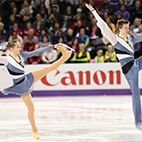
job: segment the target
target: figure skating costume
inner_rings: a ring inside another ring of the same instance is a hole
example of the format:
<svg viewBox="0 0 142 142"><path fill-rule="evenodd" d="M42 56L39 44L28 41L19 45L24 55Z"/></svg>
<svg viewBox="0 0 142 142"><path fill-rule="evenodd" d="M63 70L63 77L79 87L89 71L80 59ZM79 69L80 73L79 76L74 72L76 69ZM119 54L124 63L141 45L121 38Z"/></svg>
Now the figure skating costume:
<svg viewBox="0 0 142 142"><path fill-rule="evenodd" d="M133 109L135 121L135 124L137 128L142 129L142 125L141 110L141 105L140 92L138 82L138 73L142 68L142 56L136 59L134 59L134 44L138 42L142 41L142 33L136 34L132 34L127 36L127 42L122 38L114 34L107 25L97 13L94 9L92 12L98 22L97 23L98 27L100 28L103 35L108 38L108 39L113 46L115 50L117 56L120 62L122 68L122 72L123 72L129 84L132 94ZM115 45L114 43L115 40Z"/></svg>
<svg viewBox="0 0 142 142"><path fill-rule="evenodd" d="M26 63L24 63L26 59L33 56L37 54L43 53L43 52L51 49L55 46L51 45L53 46L42 47L36 50L29 52L24 52L19 55L18 55L20 60L19 64L11 55L7 56L0 56L0 63L3 63L6 67L13 81L13 86L7 88L3 90L4 95L8 95L10 93L16 94L21 96L25 96L32 92L33 88L33 83L34 79L32 73L25 74L25 67L24 69L25 64Z"/></svg>

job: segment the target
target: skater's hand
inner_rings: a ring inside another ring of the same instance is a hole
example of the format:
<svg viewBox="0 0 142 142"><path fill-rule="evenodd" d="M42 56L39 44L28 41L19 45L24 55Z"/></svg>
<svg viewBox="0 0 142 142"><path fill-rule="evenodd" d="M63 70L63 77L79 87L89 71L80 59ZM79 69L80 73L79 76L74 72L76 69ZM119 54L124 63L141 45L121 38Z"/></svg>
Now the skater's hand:
<svg viewBox="0 0 142 142"><path fill-rule="evenodd" d="M92 4L89 4L85 3L85 5L91 12L95 9L90 5Z"/></svg>

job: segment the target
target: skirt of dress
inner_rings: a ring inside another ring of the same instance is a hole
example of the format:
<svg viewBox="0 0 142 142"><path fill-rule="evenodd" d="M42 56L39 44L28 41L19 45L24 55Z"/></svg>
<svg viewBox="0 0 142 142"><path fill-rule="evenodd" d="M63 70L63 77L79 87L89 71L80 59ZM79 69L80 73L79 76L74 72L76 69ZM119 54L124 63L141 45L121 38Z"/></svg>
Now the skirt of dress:
<svg viewBox="0 0 142 142"><path fill-rule="evenodd" d="M14 85L3 90L4 95L8 95L10 93L22 96L25 96L32 92L33 88L33 81L34 79L32 73L29 73L25 75L25 77L24 81L19 84Z"/></svg>

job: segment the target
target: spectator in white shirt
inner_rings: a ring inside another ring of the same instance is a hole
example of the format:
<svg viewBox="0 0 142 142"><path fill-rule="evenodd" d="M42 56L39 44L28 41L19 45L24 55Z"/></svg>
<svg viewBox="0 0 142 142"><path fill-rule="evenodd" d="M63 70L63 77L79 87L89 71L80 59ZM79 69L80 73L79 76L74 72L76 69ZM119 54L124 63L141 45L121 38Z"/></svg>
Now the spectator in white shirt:
<svg viewBox="0 0 142 142"><path fill-rule="evenodd" d="M23 40L21 36L16 33L18 32L14 31L13 31L11 36L9 37L9 41L15 40L21 42L19 43L23 44Z"/></svg>
<svg viewBox="0 0 142 142"><path fill-rule="evenodd" d="M57 58L58 54L56 50L52 49L49 50L44 52L42 56L42 61L47 64L53 63ZM52 43L48 44L48 46L53 44L50 44Z"/></svg>

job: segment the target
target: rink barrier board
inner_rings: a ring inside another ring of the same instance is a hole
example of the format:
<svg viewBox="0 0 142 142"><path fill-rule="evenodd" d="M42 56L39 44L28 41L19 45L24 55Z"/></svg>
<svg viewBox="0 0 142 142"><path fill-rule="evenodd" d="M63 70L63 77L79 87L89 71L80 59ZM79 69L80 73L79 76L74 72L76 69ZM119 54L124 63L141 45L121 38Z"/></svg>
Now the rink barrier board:
<svg viewBox="0 0 142 142"><path fill-rule="evenodd" d="M50 96L85 96L100 95L131 95L131 93L130 89L120 89L116 90L118 89L113 90L107 89L109 90L66 90L50 91L33 91L32 94L33 98L35 96L39 97ZM6 98L7 97L19 97L19 95L12 94L6 95L2 94L2 92L0 92L0 97ZM140 89L141 95L142 93L142 89Z"/></svg>
<svg viewBox="0 0 142 142"><path fill-rule="evenodd" d="M119 63L105 63L97 64L84 63L80 64L62 64L57 70L53 71L45 76L39 81L35 84L34 85L34 89L32 93L33 96L75 96L96 95L131 95L131 92L129 86L125 77L121 70L121 67ZM11 94L5 96L2 94L2 90L12 85L13 84L8 72L4 66L0 66L0 97L15 97L19 95ZM26 65L25 68L26 73L28 73L42 68L48 66L44 64L41 65ZM142 94L142 73L140 70L139 77L139 86Z"/></svg>

